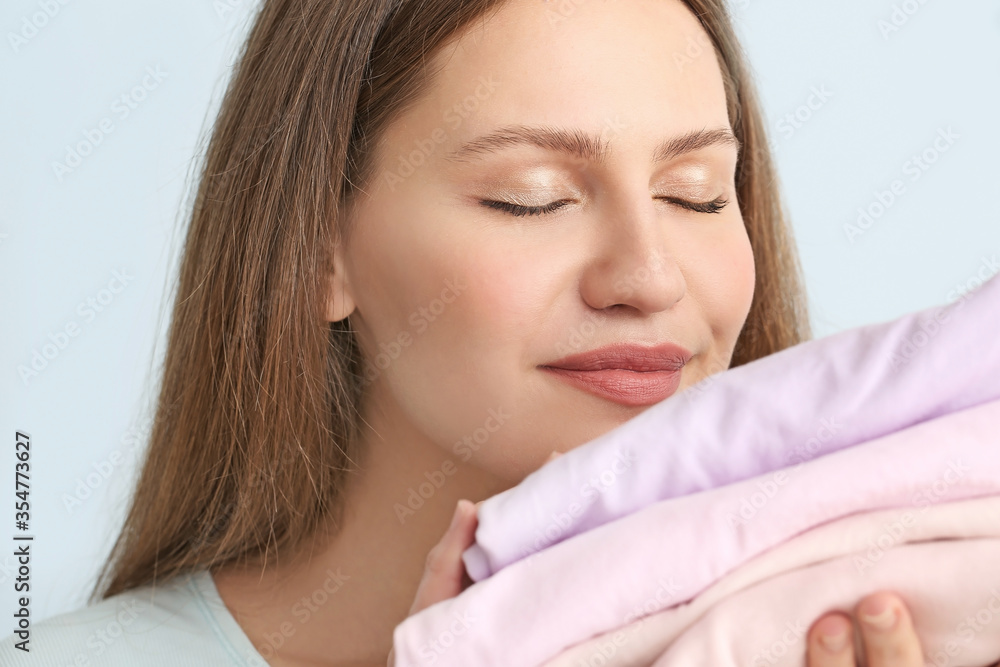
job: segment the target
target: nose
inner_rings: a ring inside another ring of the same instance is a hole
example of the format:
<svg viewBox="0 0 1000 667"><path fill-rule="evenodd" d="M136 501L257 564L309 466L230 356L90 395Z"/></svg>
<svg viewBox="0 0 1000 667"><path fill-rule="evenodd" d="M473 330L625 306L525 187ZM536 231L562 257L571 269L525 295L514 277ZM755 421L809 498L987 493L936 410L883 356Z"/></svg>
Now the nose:
<svg viewBox="0 0 1000 667"><path fill-rule="evenodd" d="M618 306L629 306L645 314L649 314L669 309L686 294L686 282L680 267L670 250L667 228L657 216L652 198L632 197L631 202L608 206L615 211L603 216L592 259L585 267L580 286L582 298L593 308L606 309Z"/></svg>

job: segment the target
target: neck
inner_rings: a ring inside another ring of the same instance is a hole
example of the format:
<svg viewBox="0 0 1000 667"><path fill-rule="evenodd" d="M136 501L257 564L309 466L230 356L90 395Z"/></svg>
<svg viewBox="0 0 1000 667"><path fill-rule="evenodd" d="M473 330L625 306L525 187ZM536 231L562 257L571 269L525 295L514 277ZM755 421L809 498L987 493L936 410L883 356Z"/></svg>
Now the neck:
<svg viewBox="0 0 1000 667"><path fill-rule="evenodd" d="M259 563L221 568L212 574L224 603L271 667L373 665L384 666L392 644L393 631L408 615L422 577L426 556L446 531L459 498L479 502L511 485L459 460L417 432L395 412L379 411L365 415L361 471L348 473L342 526L310 541L308 552L275 559L264 567Z"/></svg>

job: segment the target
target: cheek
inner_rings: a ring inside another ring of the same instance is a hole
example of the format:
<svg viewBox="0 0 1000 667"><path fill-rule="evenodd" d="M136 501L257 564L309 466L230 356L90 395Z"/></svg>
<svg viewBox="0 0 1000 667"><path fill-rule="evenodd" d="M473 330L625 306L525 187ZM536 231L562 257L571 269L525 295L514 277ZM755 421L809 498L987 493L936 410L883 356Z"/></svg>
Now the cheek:
<svg viewBox="0 0 1000 667"><path fill-rule="evenodd" d="M715 339L733 347L746 320L754 293L755 279L755 265L752 248L742 222L738 220L723 233L715 236L708 247L704 248L703 261L698 262L696 268L696 293L705 317Z"/></svg>
<svg viewBox="0 0 1000 667"><path fill-rule="evenodd" d="M532 331L537 331L546 311L541 302L542 287L533 278L531 265L513 262L509 253L503 256L487 251L470 252L452 256L453 273L460 274L463 292L413 343L404 362L395 367L391 382L394 397L418 431L447 452L459 466L470 464L506 479L519 480L526 474L537 457L533 445L537 431L530 428L533 388L525 381L527 368L533 361L526 352Z"/></svg>
<svg viewBox="0 0 1000 667"><path fill-rule="evenodd" d="M372 371L402 415L425 437L465 461L470 452L468 441L474 443L478 464L487 468L508 468L520 460L508 445L516 440L524 399L524 368L532 363L525 347L548 313L543 297L551 288L539 272L548 270L540 257L510 252L509 245L479 234L456 232L456 226L433 214L421 220L409 216L423 233L373 233L363 255L358 254L358 284L364 288L364 302L359 305L364 323L365 353L374 364ZM497 429L497 414L505 415L503 428Z"/></svg>
<svg viewBox="0 0 1000 667"><path fill-rule="evenodd" d="M477 344L490 349L519 353L524 346L526 337L544 323L548 305L551 301L551 277L546 275L548 270L545 258L522 252L500 252L495 249L485 249L467 256L466 268L470 290L473 296L459 315L462 321L457 323Z"/></svg>
<svg viewBox="0 0 1000 667"><path fill-rule="evenodd" d="M411 372L423 378L414 386L423 387L424 410L442 417L440 424L450 423L464 432L475 426L476 416L502 404L508 407L522 399L518 386L525 368L532 362L525 353L533 331L537 331L545 321L544 280L534 274L543 263L524 258L512 259L511 253L502 253L488 244L466 243L447 259L452 274L460 277L462 292L440 317L428 325L426 331L414 344ZM471 423L457 423L470 414Z"/></svg>

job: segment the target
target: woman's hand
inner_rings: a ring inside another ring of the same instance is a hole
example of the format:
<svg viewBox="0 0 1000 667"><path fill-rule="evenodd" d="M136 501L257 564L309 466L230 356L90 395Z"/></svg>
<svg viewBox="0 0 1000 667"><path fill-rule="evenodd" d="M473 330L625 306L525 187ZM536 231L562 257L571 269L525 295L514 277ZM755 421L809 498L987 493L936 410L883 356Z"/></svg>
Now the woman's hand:
<svg viewBox="0 0 1000 667"><path fill-rule="evenodd" d="M426 560L424 575L419 585L414 602L408 615L412 615L436 603L456 596L472 583L466 574L461 555L473 543L475 531L478 524L477 513L477 506L468 500L463 499L458 501L450 526L442 538L429 552Z"/></svg>
<svg viewBox="0 0 1000 667"><path fill-rule="evenodd" d="M409 611L409 617L438 602L455 597L472 583L465 571L461 555L473 543L475 531L478 524L477 513L477 506L468 500L463 499L458 501L451 523L441 540L430 550L427 557L423 576L419 584L414 602ZM394 647L388 656L387 667L394 667Z"/></svg>
<svg viewBox="0 0 1000 667"><path fill-rule="evenodd" d="M878 592L863 599L853 610L860 628L864 654L868 667L923 667L924 663L921 646L913 628L912 620L905 605L898 596L887 592ZM824 616L813 625L808 634L807 667L854 667L857 663L854 646L853 629L850 617L842 613L832 613Z"/></svg>
<svg viewBox="0 0 1000 667"><path fill-rule="evenodd" d="M477 513L479 505L463 499L458 501L451 525L442 538L428 554L425 565L425 570L417 591L415 600L408 614L409 617L438 602L455 597L473 583L466 573L461 555L473 543L478 521ZM387 667L394 667L394 647L388 655ZM562 453L553 451L545 461L546 464L558 457Z"/></svg>

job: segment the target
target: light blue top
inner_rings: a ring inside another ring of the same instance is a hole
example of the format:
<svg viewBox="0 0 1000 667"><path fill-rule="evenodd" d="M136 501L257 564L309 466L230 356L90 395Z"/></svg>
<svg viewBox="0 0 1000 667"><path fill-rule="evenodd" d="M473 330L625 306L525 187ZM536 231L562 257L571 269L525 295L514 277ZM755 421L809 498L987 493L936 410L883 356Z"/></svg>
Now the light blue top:
<svg viewBox="0 0 1000 667"><path fill-rule="evenodd" d="M27 653L15 647L20 638L12 634L0 640L0 664L4 667L187 667L220 666L267 667L267 662L256 649L223 603L209 571L203 570L191 575L184 575L153 587L147 586L122 593L85 608L51 617L31 625Z"/></svg>

